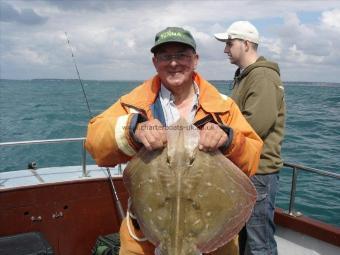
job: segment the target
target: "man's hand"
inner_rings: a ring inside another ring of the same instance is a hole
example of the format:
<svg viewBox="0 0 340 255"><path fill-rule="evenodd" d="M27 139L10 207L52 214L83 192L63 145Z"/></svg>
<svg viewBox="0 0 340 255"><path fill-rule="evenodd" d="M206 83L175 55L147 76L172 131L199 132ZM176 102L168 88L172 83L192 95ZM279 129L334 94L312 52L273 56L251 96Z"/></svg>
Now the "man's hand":
<svg viewBox="0 0 340 255"><path fill-rule="evenodd" d="M213 152L217 150L228 141L228 136L218 125L214 123L208 122L203 127L201 131L200 129L199 149L204 151L207 152Z"/></svg>
<svg viewBox="0 0 340 255"><path fill-rule="evenodd" d="M157 149L162 148L166 145L167 141L167 138L165 130L159 120L155 119L152 120L143 122L142 122L138 124L135 132L135 136L137 139L137 141L143 144L147 150L151 151Z"/></svg>

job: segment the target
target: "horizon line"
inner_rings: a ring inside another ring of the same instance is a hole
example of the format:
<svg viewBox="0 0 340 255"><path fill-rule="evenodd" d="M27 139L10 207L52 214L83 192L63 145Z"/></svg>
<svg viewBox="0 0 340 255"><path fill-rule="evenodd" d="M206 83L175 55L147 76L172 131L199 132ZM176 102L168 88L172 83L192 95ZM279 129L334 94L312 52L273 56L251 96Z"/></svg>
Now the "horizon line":
<svg viewBox="0 0 340 255"><path fill-rule="evenodd" d="M44 80L78 80L76 81L80 80L76 78L40 78L22 79L2 78L0 78L0 81L6 81L4 80L15 81L25 81ZM146 80L144 79L101 79L103 80L95 79L81 79L83 81L94 81L109 82L113 81L136 82L143 82ZM293 80L291 81L281 81L284 83L325 83L330 84L328 83L336 84L340 84L340 82L324 81L303 81ZM205 79L208 81L216 81L227 82L231 82L234 80L226 79L228 80L222 79Z"/></svg>

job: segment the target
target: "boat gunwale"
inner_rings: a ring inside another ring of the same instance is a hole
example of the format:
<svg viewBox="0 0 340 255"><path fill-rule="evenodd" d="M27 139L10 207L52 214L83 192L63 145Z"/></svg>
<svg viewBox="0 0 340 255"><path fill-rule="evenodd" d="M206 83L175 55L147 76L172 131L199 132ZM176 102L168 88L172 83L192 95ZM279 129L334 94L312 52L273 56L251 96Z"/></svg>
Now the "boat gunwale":
<svg viewBox="0 0 340 255"><path fill-rule="evenodd" d="M340 227L335 226L312 218L303 215L297 216L292 215L288 213L284 210L280 208L275 208L275 216L274 220L277 225L284 227L317 239L331 244L340 247Z"/></svg>
<svg viewBox="0 0 340 255"><path fill-rule="evenodd" d="M107 179L108 181L108 177L94 177L88 178L84 177L82 178L64 181L50 182L36 184L21 186L12 187L6 188L1 188L0 186L0 193L10 191L15 191L20 190L37 188L41 187L62 185L69 184L73 184L83 182L92 182L99 181ZM114 180L120 180L122 179L122 175L113 175L112 178Z"/></svg>

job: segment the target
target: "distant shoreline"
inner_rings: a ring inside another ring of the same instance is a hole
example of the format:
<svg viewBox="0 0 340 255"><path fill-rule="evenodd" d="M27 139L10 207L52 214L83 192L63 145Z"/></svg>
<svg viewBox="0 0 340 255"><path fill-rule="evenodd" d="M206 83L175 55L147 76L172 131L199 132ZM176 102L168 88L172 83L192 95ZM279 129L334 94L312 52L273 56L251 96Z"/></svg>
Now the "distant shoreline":
<svg viewBox="0 0 340 255"><path fill-rule="evenodd" d="M316 86L314 85L321 86L331 86L329 85L336 86L340 86L340 82L333 82L313 81L283 81L284 85L289 86L293 85L298 86ZM78 79L71 79L51 78L36 78L34 79L0 79L0 83L2 81L48 81L46 82L53 81L78 81ZM124 80L126 79L121 80L117 79L118 80L90 80L82 79L83 82L131 82L142 83L146 80ZM210 82L214 83L214 82L230 84L232 83L232 80L207 80Z"/></svg>

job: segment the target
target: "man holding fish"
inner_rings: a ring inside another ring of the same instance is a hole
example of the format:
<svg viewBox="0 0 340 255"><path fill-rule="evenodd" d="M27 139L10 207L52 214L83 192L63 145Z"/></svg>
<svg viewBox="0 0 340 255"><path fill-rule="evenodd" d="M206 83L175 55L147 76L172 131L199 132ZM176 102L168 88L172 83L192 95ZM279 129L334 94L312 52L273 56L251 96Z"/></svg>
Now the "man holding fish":
<svg viewBox="0 0 340 255"><path fill-rule="evenodd" d="M96 161L98 165L108 167L127 162L143 147L150 152L163 149L168 145L166 128L182 118L199 129L198 150L208 153L219 151L247 175L250 176L254 174L257 168L262 147L262 141L245 119L234 101L230 98L219 93L216 88L195 71L199 57L196 51L196 43L190 32L182 28L176 27L169 27L156 34L155 43L151 50L153 54L152 61L158 74L143 83L128 94L121 97L118 101L105 111L91 120L89 124L86 143L86 147ZM151 242L138 240L144 236L136 224L127 224L132 221L125 219L121 226L121 255L130 254L154 254L156 248ZM236 242L231 242L223 249L230 254L237 254ZM215 254L219 254L217 250Z"/></svg>

